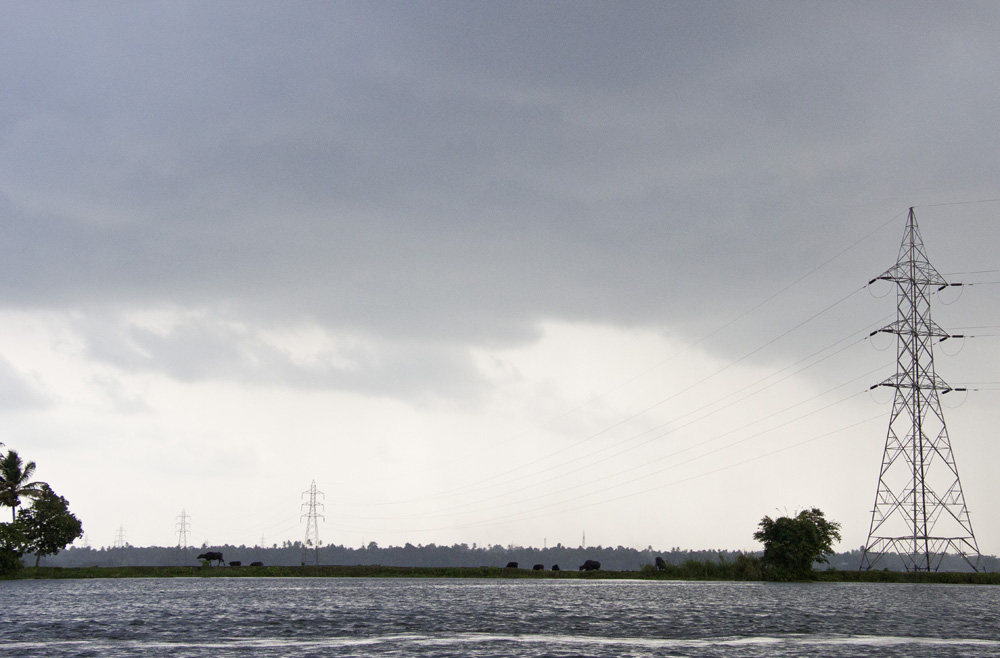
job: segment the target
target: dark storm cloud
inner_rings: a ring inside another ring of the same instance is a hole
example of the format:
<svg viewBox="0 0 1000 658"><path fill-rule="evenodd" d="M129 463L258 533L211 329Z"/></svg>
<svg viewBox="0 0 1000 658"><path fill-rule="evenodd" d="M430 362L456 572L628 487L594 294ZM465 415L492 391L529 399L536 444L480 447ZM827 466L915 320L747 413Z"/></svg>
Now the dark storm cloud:
<svg viewBox="0 0 1000 658"><path fill-rule="evenodd" d="M3 299L7 305L213 306L231 315L276 324L315 320L332 329L417 340L501 343L531 339L540 320L558 319L681 327L732 316L913 201L913 196L967 198L993 186L997 162L995 34L1000 12L992 3L958 5L758 3L382 3L145 4L10 6L2 35L2 177L0 181ZM184 378L211 364L174 362L167 369ZM194 352L226 348L202 332ZM171 349L146 336L149 352L166 358Z"/></svg>

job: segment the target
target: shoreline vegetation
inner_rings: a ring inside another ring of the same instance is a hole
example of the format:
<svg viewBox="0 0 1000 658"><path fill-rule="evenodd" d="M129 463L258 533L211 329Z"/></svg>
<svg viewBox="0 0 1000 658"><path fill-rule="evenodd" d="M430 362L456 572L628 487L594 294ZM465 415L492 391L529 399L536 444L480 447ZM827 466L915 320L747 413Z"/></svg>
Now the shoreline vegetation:
<svg viewBox="0 0 1000 658"><path fill-rule="evenodd" d="M344 566L324 565L241 567L219 566L160 566L88 567L27 567L0 578L5 580L123 578L303 577L318 578L470 578L493 579L531 579L732 581L765 582L769 580L758 575L732 573L715 563L697 563L670 565L661 571L650 565L638 571L556 571L493 567L406 567L371 565ZM1000 585L1000 573L954 572L846 571L830 569L813 571L805 582L922 583Z"/></svg>

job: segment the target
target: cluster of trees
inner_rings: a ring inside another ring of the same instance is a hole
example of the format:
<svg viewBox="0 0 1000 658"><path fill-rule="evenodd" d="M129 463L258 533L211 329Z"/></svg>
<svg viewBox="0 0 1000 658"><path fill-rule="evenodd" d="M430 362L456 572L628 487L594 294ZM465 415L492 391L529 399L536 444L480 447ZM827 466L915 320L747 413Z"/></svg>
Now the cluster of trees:
<svg viewBox="0 0 1000 658"><path fill-rule="evenodd" d="M761 560L764 576L775 580L798 580L808 578L815 563L827 563L833 552L833 543L841 539L839 523L827 520L821 510L814 508L809 510L804 510L794 517L780 517L774 520L766 516L761 520L753 537L764 544L764 553Z"/></svg>
<svg viewBox="0 0 1000 658"><path fill-rule="evenodd" d="M21 558L27 554L34 554L36 567L43 556L56 554L83 534L82 525L78 518L69 511L67 500L53 491L47 483L32 481L36 465L33 461L24 462L16 451L8 450L0 459L0 507L11 507L11 523L0 522L0 575L14 571L22 566ZM22 499L31 500L30 506L22 506Z"/></svg>
<svg viewBox="0 0 1000 658"><path fill-rule="evenodd" d="M761 561L764 576L771 580L800 580L809 578L815 564L827 564L827 568L845 571L854 571L860 568L865 547L839 553L833 553L833 543L841 539L839 523L827 520L823 512L816 508L801 511L796 516L775 518L763 517L753 538L764 543L764 552ZM939 571L966 573L974 570L960 554L943 555ZM1000 560L995 556L980 556L978 567L981 572L1000 572ZM904 571L906 567L904 561L898 556L889 556L885 564L885 570Z"/></svg>

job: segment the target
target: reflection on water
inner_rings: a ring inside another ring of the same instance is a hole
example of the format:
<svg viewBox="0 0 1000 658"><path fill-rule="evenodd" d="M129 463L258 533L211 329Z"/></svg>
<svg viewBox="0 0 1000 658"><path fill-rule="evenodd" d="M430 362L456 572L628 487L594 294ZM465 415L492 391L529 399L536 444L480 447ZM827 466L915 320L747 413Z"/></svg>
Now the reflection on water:
<svg viewBox="0 0 1000 658"><path fill-rule="evenodd" d="M1000 588L982 586L853 584L673 583L668 582L373 579L218 579L0 581L4 613L0 626L0 656L183 656L187 657L258 656L700 656L1000 656L1000 631L989 620L997 607Z"/></svg>

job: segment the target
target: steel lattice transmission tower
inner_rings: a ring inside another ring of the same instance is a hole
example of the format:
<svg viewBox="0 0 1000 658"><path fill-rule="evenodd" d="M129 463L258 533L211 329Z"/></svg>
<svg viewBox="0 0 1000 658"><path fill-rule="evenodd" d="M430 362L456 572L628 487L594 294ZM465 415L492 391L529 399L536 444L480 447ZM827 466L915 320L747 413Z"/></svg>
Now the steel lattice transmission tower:
<svg viewBox="0 0 1000 658"><path fill-rule="evenodd" d="M303 508L308 508L308 512L301 517L307 519L307 525L303 547L302 564L305 564L309 547L314 547L315 551L315 563L319 565L319 554L320 542L318 528L318 518L326 518L317 512L317 508L323 508L323 504L317 501L317 496L325 496L324 493L317 490L315 480L312 480L309 491L303 492L302 496L309 496L308 502L301 504Z"/></svg>
<svg viewBox="0 0 1000 658"><path fill-rule="evenodd" d="M113 548L121 550L115 550L112 560L113 564L120 566L125 564L125 559L124 550L128 545L126 538L126 533L124 527L120 526L115 535L114 545Z"/></svg>
<svg viewBox="0 0 1000 658"><path fill-rule="evenodd" d="M189 544L188 539L188 535L190 528L190 518L186 513L186 509L182 508L182 512L178 519L176 525L178 529L178 550L184 553L186 558L187 550Z"/></svg>
<svg viewBox="0 0 1000 658"><path fill-rule="evenodd" d="M871 281L884 280L897 284L897 320L874 333L884 332L897 335L897 373L876 385L893 388L895 392L868 539L863 553L861 568L869 571L887 556L898 555L907 571L937 571L947 553L960 555L976 571L980 556L966 505L941 406L939 395L955 390L934 372L933 343L961 336L950 334L931 320L930 294L952 285L928 261L913 211L910 207L905 233L896 265Z"/></svg>

